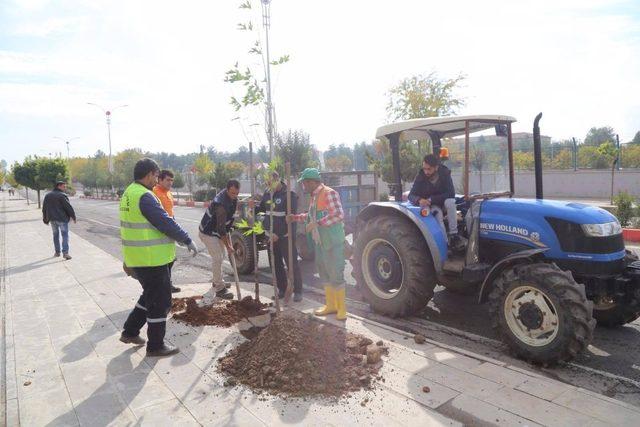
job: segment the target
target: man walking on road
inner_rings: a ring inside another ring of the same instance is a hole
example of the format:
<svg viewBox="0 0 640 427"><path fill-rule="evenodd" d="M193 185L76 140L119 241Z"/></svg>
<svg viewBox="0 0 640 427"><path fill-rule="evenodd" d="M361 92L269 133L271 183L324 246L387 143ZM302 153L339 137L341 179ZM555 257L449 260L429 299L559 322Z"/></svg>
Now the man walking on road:
<svg viewBox="0 0 640 427"><path fill-rule="evenodd" d="M173 209L174 203L173 197L171 191L174 179L174 174L169 170L161 170L158 179L158 183L153 188L153 193L157 196L168 215L175 220ZM171 289L172 293L176 293L182 290L171 283ZM175 260L169 264L169 269L170 279L171 281L171 271L175 261Z"/></svg>
<svg viewBox="0 0 640 427"><path fill-rule="evenodd" d="M225 188L216 195L203 215L199 228L199 237L206 246L212 261L212 289L205 297L205 304L212 302L212 298L233 299L233 294L227 290L227 285L223 279L222 264L225 251L229 257L233 256L233 249L229 233L233 224L233 219L237 206L237 200L241 184L236 180L229 180Z"/></svg>
<svg viewBox="0 0 640 427"><path fill-rule="evenodd" d="M156 162L147 157L138 161L134 168L134 182L127 187L120 201L120 211L121 235L125 270L139 281L144 291L125 322L120 341L141 345L145 342L139 335L141 327L147 322L147 356L165 356L177 353L179 348L164 343L167 316L171 306L171 289L169 265L175 260L175 241L183 243L195 257L197 249L189 236L162 207L158 199L151 190L156 184L160 170Z"/></svg>
<svg viewBox="0 0 640 427"><path fill-rule="evenodd" d="M53 233L54 250L55 250L54 256L59 257L62 251L64 259L69 261L72 257L69 254L69 239L68 235L70 218L76 224L76 217L75 212L69 201L68 197L65 193L66 187L66 181L57 181L54 189L45 196L42 207L43 223L51 225ZM60 244L60 234L62 237L62 247Z"/></svg>
<svg viewBox="0 0 640 427"><path fill-rule="evenodd" d="M302 173L298 181L302 183L305 192L311 195L309 212L287 217L287 221L304 222L308 243L314 245L315 255L315 263L321 280L324 284L326 304L323 308L315 311L316 315L321 316L336 313L336 320L346 320L346 302L344 272L345 265L344 246L345 239L344 226L344 215L339 195L335 190L322 184L319 172L316 168L307 168Z"/></svg>
<svg viewBox="0 0 640 427"><path fill-rule="evenodd" d="M272 171L266 181L267 188L256 211L266 213L263 223L263 228L268 236L273 242L274 255L273 259L279 293L279 298L284 298L287 285L287 277L284 266L286 261L287 269L293 269L294 302L302 302L302 281L296 246L296 228L294 223L292 230L292 260L288 260L288 239L286 218L287 208L287 186L280 178L278 172ZM293 214L297 213L297 195L291 190L291 210ZM273 234L269 235L271 217L273 217ZM253 207L253 200L248 206Z"/></svg>

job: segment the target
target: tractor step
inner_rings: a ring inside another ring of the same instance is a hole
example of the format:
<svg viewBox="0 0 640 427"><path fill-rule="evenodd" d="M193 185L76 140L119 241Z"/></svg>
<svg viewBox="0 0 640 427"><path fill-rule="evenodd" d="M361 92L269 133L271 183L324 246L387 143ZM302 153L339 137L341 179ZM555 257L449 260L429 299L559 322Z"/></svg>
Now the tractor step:
<svg viewBox="0 0 640 427"><path fill-rule="evenodd" d="M484 279L491 269L491 265L482 263L477 263L466 265L464 258L450 258L443 264L443 270L448 273L462 276L462 278L465 282L474 283L482 281Z"/></svg>
<svg viewBox="0 0 640 427"><path fill-rule="evenodd" d="M443 270L450 273L460 274L463 270L465 266L465 262L464 258L450 258L445 261L443 266Z"/></svg>

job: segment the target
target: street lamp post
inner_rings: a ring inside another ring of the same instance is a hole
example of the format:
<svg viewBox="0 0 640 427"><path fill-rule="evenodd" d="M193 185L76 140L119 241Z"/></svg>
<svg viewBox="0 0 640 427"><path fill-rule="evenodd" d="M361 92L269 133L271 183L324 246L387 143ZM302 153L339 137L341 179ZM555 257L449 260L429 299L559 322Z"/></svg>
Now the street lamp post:
<svg viewBox="0 0 640 427"><path fill-rule="evenodd" d="M74 140L79 139L79 137L75 137L68 139L66 139L62 138L57 136L52 138L57 139L58 139L64 142L65 142L67 151L67 163L69 174L69 179L71 185L72 183L72 173L70 161L70 145L69 147L70 142Z"/></svg>
<svg viewBox="0 0 640 427"><path fill-rule="evenodd" d="M119 108L127 107L128 105L126 104L118 106L110 110L106 109L99 105L94 103L89 102L86 104L94 106L100 109L105 113L106 121L108 132L109 155L108 158L108 168L110 180L111 189L111 193L114 193L113 180L112 150L111 145L111 136L110 132L111 116L112 112Z"/></svg>

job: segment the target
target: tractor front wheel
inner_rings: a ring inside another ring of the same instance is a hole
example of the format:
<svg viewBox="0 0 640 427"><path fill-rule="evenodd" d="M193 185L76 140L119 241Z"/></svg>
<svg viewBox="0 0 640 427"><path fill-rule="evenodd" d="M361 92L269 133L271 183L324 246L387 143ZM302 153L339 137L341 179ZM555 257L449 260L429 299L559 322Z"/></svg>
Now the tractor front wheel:
<svg viewBox="0 0 640 427"><path fill-rule="evenodd" d="M355 278L364 298L376 313L394 317L398 317L410 315L424 308L432 297L436 281L434 269L428 247L421 233L405 218L392 216L379 216L366 222L356 238L352 261Z"/></svg>
<svg viewBox="0 0 640 427"><path fill-rule="evenodd" d="M494 287L489 297L494 329L517 356L533 363L549 366L561 361L569 361L586 349L590 342L596 322L592 317L593 303L586 298L584 285L576 283L571 273L560 270L555 264L536 263L534 264L519 264L505 270L494 282Z"/></svg>
<svg viewBox="0 0 640 427"><path fill-rule="evenodd" d="M253 273L258 254L254 257L252 236L247 236L238 230L231 231L230 237L235 253L237 270L239 274L248 274Z"/></svg>

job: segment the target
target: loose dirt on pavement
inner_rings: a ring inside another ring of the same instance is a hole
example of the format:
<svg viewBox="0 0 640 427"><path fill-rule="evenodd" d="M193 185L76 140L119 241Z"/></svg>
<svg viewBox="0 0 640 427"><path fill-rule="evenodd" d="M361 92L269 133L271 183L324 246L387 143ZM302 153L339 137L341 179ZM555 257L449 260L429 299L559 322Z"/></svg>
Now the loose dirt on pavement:
<svg viewBox="0 0 640 427"><path fill-rule="evenodd" d="M213 325L221 327L229 327L247 318L260 315L267 313L268 304L261 303L248 296L239 301L235 300L211 305L198 306L198 301L203 297L199 296L179 298L173 299L171 311L173 314L173 318L193 326Z"/></svg>
<svg viewBox="0 0 640 427"><path fill-rule="evenodd" d="M387 349L381 341L375 344L368 338L350 333L341 328L316 320L311 316L295 312L285 312L275 317L272 322L252 339L241 344L219 359L218 370L229 376L225 385L232 386L241 383L255 390L267 392L271 394L297 397L314 396L341 397L358 390L371 388L374 381L383 379L377 375L382 365L381 355L387 353Z"/></svg>

